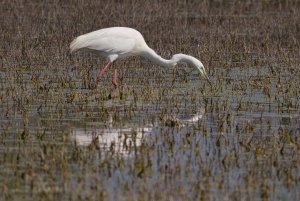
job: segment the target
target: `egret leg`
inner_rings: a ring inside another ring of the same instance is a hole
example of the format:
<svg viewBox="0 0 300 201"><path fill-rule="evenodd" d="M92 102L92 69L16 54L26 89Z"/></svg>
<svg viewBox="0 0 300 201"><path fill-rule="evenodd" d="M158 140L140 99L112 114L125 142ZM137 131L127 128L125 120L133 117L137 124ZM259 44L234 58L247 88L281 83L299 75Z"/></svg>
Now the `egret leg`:
<svg viewBox="0 0 300 201"><path fill-rule="evenodd" d="M109 65L111 63L107 63L104 67L100 72L98 76L97 75L96 84L97 85L101 76L102 76Z"/></svg>
<svg viewBox="0 0 300 201"><path fill-rule="evenodd" d="M117 68L115 68L114 73L113 83L115 87L116 90L118 88L117 77Z"/></svg>

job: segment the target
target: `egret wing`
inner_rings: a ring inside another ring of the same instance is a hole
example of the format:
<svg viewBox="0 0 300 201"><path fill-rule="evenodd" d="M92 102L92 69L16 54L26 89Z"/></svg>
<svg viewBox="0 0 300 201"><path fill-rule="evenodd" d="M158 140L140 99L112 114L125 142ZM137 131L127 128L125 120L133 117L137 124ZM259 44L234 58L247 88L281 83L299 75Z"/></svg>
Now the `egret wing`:
<svg viewBox="0 0 300 201"><path fill-rule="evenodd" d="M114 54L118 55L127 54L135 54L138 50L139 45L144 42L144 40L141 34L137 31L133 29L124 27L115 27L109 28L102 29L82 35L73 40L70 45L71 53L81 49L88 49L98 51L104 55L108 56Z"/></svg>
<svg viewBox="0 0 300 201"><path fill-rule="evenodd" d="M117 55L127 54L132 52L135 46L135 42L134 39L130 38L121 37L115 38L117 37L111 37L107 36L109 37L103 37L99 39L99 38L88 41L86 45L86 48L93 50L99 51L109 55L112 54L119 54Z"/></svg>

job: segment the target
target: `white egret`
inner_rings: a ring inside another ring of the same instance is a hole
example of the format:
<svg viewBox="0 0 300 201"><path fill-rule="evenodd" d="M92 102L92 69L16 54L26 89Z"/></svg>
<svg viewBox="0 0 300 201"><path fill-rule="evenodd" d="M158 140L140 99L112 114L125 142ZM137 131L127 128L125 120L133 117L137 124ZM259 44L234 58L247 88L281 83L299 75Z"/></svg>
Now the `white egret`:
<svg viewBox="0 0 300 201"><path fill-rule="evenodd" d="M113 27L109 28L106 28L91 32L80 36L73 40L70 45L71 53L82 49L91 51L96 53L104 57L108 58L109 61L100 72L96 80L97 85L100 78L109 65L118 59L122 59L126 58L130 56L142 56L159 65L167 67L173 67L179 62L185 62L195 67L199 70L201 75L205 77L208 81L210 85L211 84L204 67L202 63L197 59L191 56L183 54L174 54L170 60L165 59L160 56L152 49L147 45L143 37L140 32L134 29L126 27ZM113 83L116 89L118 87L117 78L117 68L115 68L114 73Z"/></svg>

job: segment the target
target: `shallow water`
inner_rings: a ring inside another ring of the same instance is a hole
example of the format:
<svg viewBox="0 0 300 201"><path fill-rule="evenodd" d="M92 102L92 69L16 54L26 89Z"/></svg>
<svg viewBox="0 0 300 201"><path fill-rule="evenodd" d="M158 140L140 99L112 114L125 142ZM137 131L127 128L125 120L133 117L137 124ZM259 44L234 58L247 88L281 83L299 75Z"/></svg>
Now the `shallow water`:
<svg viewBox="0 0 300 201"><path fill-rule="evenodd" d="M284 199L293 200L299 199L298 182L300 174L298 158L299 130L299 105L298 100L299 90L293 85L287 85L288 80L295 80L298 75L287 74L283 77L280 68L277 74L272 73L269 68L246 68L215 69L209 74L214 84L212 88L194 72L189 75L183 72L145 67L137 70L133 68L123 70L121 82L125 88L115 92L110 85L109 75L102 80L108 87L99 86L89 88L85 86L84 79L74 78L72 72L60 72L47 80L47 76L34 82L31 69L24 69L21 79L10 79L10 74L16 73L17 69L7 69L1 73L1 143L0 147L1 163L0 180L2 184L3 198L17 199L25 195L29 197L44 197L48 199L87 199L132 200L142 198L146 200L161 199L187 200L208 199L215 200L240 198L255 200L263 199L278 200ZM133 73L140 76L129 77ZM295 87L289 92L289 87Z"/></svg>
<svg viewBox="0 0 300 201"><path fill-rule="evenodd" d="M0 7L0 200L171 200L300 200L299 185L300 178L299 161L300 107L299 0L237 2L224 0L212 1L142 1L137 0L121 1L101 0L37 2L2 0ZM69 44L77 35L109 26L129 26L141 31L148 45L164 58L171 58L174 53L183 53L195 56L203 63L213 83L211 88L203 78L199 79L198 72L182 63L173 69L160 67L140 58L131 58L117 62L119 83L122 87L120 91L114 91L112 83L113 67L109 68L97 87L94 80L105 60L88 53L69 54Z"/></svg>

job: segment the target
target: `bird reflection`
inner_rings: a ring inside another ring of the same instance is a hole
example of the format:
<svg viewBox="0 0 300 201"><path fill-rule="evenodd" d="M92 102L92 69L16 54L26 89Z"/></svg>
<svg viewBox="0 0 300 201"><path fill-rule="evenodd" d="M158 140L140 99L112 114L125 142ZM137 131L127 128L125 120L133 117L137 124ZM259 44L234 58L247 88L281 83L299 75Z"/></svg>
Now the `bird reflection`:
<svg viewBox="0 0 300 201"><path fill-rule="evenodd" d="M146 136L152 133L154 128L158 128L163 126L168 127L173 127L177 126L182 127L186 127L191 124L195 124L196 123L203 118L204 110L201 109L194 114L189 118L178 118L174 116L168 116L159 123L150 124L143 127L139 127L132 125L125 125L121 128L113 127L113 119L111 113L107 122L107 128L93 128L89 129L77 128L73 128L71 131L71 136L75 141L77 145L82 146L88 146L96 141L101 148L108 149L114 148L115 153L126 154L134 147L139 147Z"/></svg>

